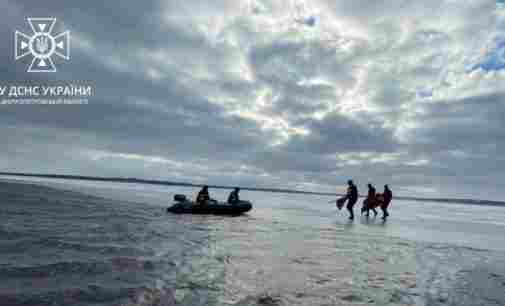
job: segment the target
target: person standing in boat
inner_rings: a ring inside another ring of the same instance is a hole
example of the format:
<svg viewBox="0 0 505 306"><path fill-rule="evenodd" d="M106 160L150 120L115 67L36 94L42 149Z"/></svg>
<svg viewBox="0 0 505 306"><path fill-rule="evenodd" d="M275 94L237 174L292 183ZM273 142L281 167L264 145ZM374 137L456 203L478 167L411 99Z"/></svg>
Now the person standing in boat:
<svg viewBox="0 0 505 306"><path fill-rule="evenodd" d="M209 201L211 200L209 194L208 190L208 186L203 186L203 187L198 194L196 199L196 203L200 205L204 205Z"/></svg>
<svg viewBox="0 0 505 306"><path fill-rule="evenodd" d="M390 190L388 185L386 185L384 186L383 199L384 199L380 206L382 211L383 211L383 215L382 219L386 219L389 215L387 209L389 205L392 200L393 194L392 196L392 191Z"/></svg>
<svg viewBox="0 0 505 306"><path fill-rule="evenodd" d="M226 201L230 204L235 204L239 202L240 200L239 196L240 188L237 187L231 192L228 198L228 201Z"/></svg>
<svg viewBox="0 0 505 306"><path fill-rule="evenodd" d="M346 197L348 201L347 205L346 207L350 214L349 220L353 220L354 218L353 206L354 206L358 199L358 190L356 186L351 179L348 182L348 186Z"/></svg>

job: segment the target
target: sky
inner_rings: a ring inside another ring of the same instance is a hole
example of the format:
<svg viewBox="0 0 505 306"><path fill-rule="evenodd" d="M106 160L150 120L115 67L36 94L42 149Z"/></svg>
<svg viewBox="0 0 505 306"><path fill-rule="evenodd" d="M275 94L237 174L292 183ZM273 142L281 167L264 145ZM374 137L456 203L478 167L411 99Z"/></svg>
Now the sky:
<svg viewBox="0 0 505 306"><path fill-rule="evenodd" d="M0 171L132 177L202 183L263 187L292 188L323 192L344 191L346 179L353 178L362 194L370 181L380 190L388 183L395 193L408 196L465 197L502 200L505 193L505 53L505 1L476 0L472 1L440 0L411 1L325 0L265 0L71 1L55 0L41 1L3 0L0 4L0 85L55 84L92 84L95 92L88 105L0 105ZM57 17L56 31L70 30L71 59L57 61L58 73L27 73L26 61L14 61L14 31L29 32L27 17Z"/></svg>

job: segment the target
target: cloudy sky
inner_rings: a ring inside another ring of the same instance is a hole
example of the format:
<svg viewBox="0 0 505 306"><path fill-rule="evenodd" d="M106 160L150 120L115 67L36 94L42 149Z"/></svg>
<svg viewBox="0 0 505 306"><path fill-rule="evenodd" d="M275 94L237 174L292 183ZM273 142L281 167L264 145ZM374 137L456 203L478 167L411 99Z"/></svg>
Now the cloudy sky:
<svg viewBox="0 0 505 306"><path fill-rule="evenodd" d="M399 195L440 196L504 199L505 190L505 3L488 0L460 1L454 0L392 1L346 0L260 0L72 1L54 0L42 1L2 0L0 4L0 65L0 85L53 84L60 82L91 84L95 92L88 105L68 106L0 105L0 170L29 172L135 177L248 186L295 188L317 191L342 191L347 178L354 178L363 193L367 182L390 184ZM30 32L26 17L57 17L56 31L71 30L71 61L56 61L58 73L26 73L26 61L14 61L14 31Z"/></svg>

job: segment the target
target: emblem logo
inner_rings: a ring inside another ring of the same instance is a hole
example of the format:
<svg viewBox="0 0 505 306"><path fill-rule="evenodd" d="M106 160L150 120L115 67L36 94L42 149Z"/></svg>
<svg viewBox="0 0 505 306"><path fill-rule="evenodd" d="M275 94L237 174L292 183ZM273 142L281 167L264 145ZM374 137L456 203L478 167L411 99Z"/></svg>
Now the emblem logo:
<svg viewBox="0 0 505 306"><path fill-rule="evenodd" d="M56 22L56 18L28 18L28 22L32 30L33 34L30 36L18 31L15 32L15 61L30 55L33 59L27 71L30 72L55 72L57 71L52 59L55 56L68 60L70 59L70 32L66 31L53 36L52 31Z"/></svg>

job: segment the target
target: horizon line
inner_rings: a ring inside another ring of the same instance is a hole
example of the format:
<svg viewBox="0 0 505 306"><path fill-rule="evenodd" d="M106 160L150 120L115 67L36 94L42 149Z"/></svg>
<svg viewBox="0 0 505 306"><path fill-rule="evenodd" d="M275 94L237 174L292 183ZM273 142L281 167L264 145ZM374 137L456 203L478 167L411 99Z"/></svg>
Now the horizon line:
<svg viewBox="0 0 505 306"><path fill-rule="evenodd" d="M341 193L318 192L292 189L257 187L247 187L233 186L217 185L194 183L159 180L146 179L131 177L109 177L91 176L79 175L57 174L26 173L22 172L4 172L0 171L1 176L35 177L40 178L77 180L90 181L104 181L122 183L135 183L155 185L191 187L199 187L208 186L209 188L222 189L231 189L238 187L243 190L267 192L304 194L330 196L345 196ZM482 199L458 198L437 198L421 197L395 196L394 198L398 199L418 201L445 202L482 205L505 206L505 201L486 200ZM361 199L366 196L360 195Z"/></svg>

